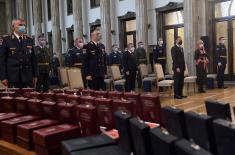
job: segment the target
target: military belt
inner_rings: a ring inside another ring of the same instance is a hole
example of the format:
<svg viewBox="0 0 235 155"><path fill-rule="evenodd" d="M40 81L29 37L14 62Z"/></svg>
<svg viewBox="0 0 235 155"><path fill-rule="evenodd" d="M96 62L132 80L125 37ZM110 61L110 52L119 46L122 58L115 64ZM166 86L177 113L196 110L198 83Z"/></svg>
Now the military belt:
<svg viewBox="0 0 235 155"><path fill-rule="evenodd" d="M49 63L39 63L37 64L42 66L45 65L49 65Z"/></svg>
<svg viewBox="0 0 235 155"><path fill-rule="evenodd" d="M158 58L158 60L165 60L167 58L165 57L162 57Z"/></svg>
<svg viewBox="0 0 235 155"><path fill-rule="evenodd" d="M74 63L74 66L82 66L82 63Z"/></svg>
<svg viewBox="0 0 235 155"><path fill-rule="evenodd" d="M227 58L227 56L219 56L222 58Z"/></svg>

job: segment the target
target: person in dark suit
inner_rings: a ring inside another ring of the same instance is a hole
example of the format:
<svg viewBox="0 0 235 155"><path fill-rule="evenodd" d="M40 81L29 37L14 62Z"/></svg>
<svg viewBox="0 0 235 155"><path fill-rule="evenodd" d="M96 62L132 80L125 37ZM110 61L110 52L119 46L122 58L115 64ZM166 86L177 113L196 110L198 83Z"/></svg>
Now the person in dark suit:
<svg viewBox="0 0 235 155"><path fill-rule="evenodd" d="M51 53L50 54L49 48L46 47L46 39L43 35L39 35L41 36L38 36L38 44L35 48L35 53L37 58L38 64L38 74L39 72L38 78L36 90L39 91L43 92L47 92L49 88L49 73L51 69L50 57Z"/></svg>
<svg viewBox="0 0 235 155"><path fill-rule="evenodd" d="M201 40L200 39L197 43L197 48L195 52L194 58L196 65L196 73L197 77L198 91L200 93L205 93L205 92L204 88L203 88L206 83L207 77L207 66L209 62L207 56L207 54L205 50L203 41Z"/></svg>
<svg viewBox="0 0 235 155"><path fill-rule="evenodd" d="M147 66L147 60L146 49L144 48L144 44L142 41L138 42L138 48L136 49L135 50L134 54L135 52L138 67L137 78L138 88L141 88L142 84L142 80L140 71L139 66L141 64L146 64Z"/></svg>
<svg viewBox="0 0 235 155"><path fill-rule="evenodd" d="M21 19L14 19L12 22L12 29L13 31L11 35L4 36L3 38L0 38L0 79L3 85L10 87L22 88L25 87L35 87L36 85L38 75L37 64L36 58L33 46L33 39L27 35L26 34L26 25L25 20Z"/></svg>
<svg viewBox="0 0 235 155"><path fill-rule="evenodd" d="M159 37L158 44L153 50L153 60L154 64L157 63L161 64L163 69L164 74L165 74L166 62L166 51L164 45L163 40L164 39L160 38Z"/></svg>
<svg viewBox="0 0 235 155"><path fill-rule="evenodd" d="M176 38L175 45L172 47L171 52L173 63L173 69L172 67L174 74L174 98L179 99L181 99L186 96L183 96L183 92L184 78L185 64L184 53L182 45L183 42L181 37L179 36Z"/></svg>
<svg viewBox="0 0 235 155"><path fill-rule="evenodd" d="M217 70L218 68L217 73L217 80L218 88L225 89L226 87L224 85L224 74L227 64L227 50L225 46L225 39L224 37L220 37L219 40L219 45L216 46L216 54Z"/></svg>
<svg viewBox="0 0 235 155"><path fill-rule="evenodd" d="M127 92L134 91L135 89L136 76L137 66L137 60L134 52L135 50L134 45L135 44L132 43L128 44L128 50L124 52L123 56L123 60L124 74L126 82L125 83L125 89Z"/></svg>
<svg viewBox="0 0 235 155"><path fill-rule="evenodd" d="M53 62L51 62L52 68L52 72L53 76L58 77L58 67L60 67L60 64L59 59L56 53L53 53L53 56L51 61Z"/></svg>
<svg viewBox="0 0 235 155"><path fill-rule="evenodd" d="M95 28L92 28L91 31L91 40L88 44L84 46L84 49L86 49L86 54L84 58L84 70L86 78L87 82L88 80L88 85L90 89L97 90L105 90L105 88L104 79L107 72L106 63L106 55L104 45L100 43L99 42L101 38L101 35L99 30Z"/></svg>

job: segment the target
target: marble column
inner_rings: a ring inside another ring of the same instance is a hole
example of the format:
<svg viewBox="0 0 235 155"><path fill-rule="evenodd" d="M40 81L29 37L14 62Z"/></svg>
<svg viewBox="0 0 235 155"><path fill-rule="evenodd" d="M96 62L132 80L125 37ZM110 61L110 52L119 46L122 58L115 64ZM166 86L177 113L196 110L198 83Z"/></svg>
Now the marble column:
<svg viewBox="0 0 235 155"><path fill-rule="evenodd" d="M119 39L118 30L118 26L117 11L117 3L119 3L115 0L111 0L110 3L110 7L111 11L110 9L111 23L111 30L113 31L112 36L112 44L114 44L114 43L119 45Z"/></svg>
<svg viewBox="0 0 235 155"><path fill-rule="evenodd" d="M147 58L149 63L149 59L148 44L148 24L147 7L147 0L137 0L135 1L136 15L136 38L137 44L141 41L143 42L147 53Z"/></svg>
<svg viewBox="0 0 235 155"><path fill-rule="evenodd" d="M59 4L58 0L51 0L51 14L52 20L51 18L52 26L52 39L53 49L53 53L56 53L59 59L59 60L61 64L61 55L62 51L61 44L61 40L60 23L60 19Z"/></svg>
<svg viewBox="0 0 235 155"><path fill-rule="evenodd" d="M199 37L204 36L208 34L207 27L208 27L208 23L206 7L207 0L184 0L184 30L185 36L184 34L185 39L184 48L185 54L185 58L189 71L190 75L194 75L196 74L194 60L194 52L196 48L196 42L201 38Z"/></svg>
<svg viewBox="0 0 235 155"><path fill-rule="evenodd" d="M189 70L190 75L195 75L195 71L194 56L194 52L196 48L196 43L199 38L198 31L198 24L197 26L198 19L196 7L195 7L197 3L195 2L198 0L184 0L184 40L185 40L184 44L185 60Z"/></svg>
<svg viewBox="0 0 235 155"><path fill-rule="evenodd" d="M21 18L25 20L27 19L26 8L26 0L16 0L16 14L18 18Z"/></svg>
<svg viewBox="0 0 235 155"><path fill-rule="evenodd" d="M12 13L11 9L12 11L12 4L11 0L7 0L5 1L6 7L6 15L7 19L6 23L7 21L6 27L7 25L7 31L6 29L8 35L9 34L12 32L12 20L13 18Z"/></svg>
<svg viewBox="0 0 235 155"><path fill-rule="evenodd" d="M110 8L110 0L100 0L100 4L101 18L101 28L102 38L102 42L105 46L106 47L106 51L107 53L111 52L112 37L111 34L111 25Z"/></svg>
<svg viewBox="0 0 235 155"><path fill-rule="evenodd" d="M83 38L83 25L82 10L82 0L73 0L73 13L74 29L74 40L78 37Z"/></svg>
<svg viewBox="0 0 235 155"><path fill-rule="evenodd" d="M42 31L44 34L44 35L47 39L48 41L48 37L47 32L48 32L47 25L48 24L47 19L48 19L47 14L47 3L46 5L47 1L48 0L42 0L41 4L42 6L42 23L43 27L42 25Z"/></svg>
<svg viewBox="0 0 235 155"><path fill-rule="evenodd" d="M88 12L90 10L86 8L90 7L88 5L88 1L86 0L82 0L82 9L83 7L82 12L83 26L83 34L85 35L84 40L85 43L88 43L90 39L89 30L90 32L89 27L88 16Z"/></svg>
<svg viewBox="0 0 235 155"><path fill-rule="evenodd" d="M33 12L34 28L35 44L37 44L37 37L42 34L42 7L41 0L35 0L31 1L33 2Z"/></svg>

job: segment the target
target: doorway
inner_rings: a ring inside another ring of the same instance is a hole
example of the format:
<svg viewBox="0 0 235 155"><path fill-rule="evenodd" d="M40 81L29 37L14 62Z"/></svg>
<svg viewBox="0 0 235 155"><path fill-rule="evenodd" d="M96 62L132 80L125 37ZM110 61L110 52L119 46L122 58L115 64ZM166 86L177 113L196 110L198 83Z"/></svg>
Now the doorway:
<svg viewBox="0 0 235 155"><path fill-rule="evenodd" d="M216 2L214 4L214 31L213 35L214 33L213 39L214 37L214 52L216 48L216 45L220 44L219 43L219 38L221 37L225 37L226 40L225 45L227 49L227 57L228 63L225 71L226 77L225 75L226 80L235 80L235 1L227 0L226 1ZM217 67L217 65L215 61L214 66L214 70L216 73ZM214 55L214 59L216 59L215 54Z"/></svg>

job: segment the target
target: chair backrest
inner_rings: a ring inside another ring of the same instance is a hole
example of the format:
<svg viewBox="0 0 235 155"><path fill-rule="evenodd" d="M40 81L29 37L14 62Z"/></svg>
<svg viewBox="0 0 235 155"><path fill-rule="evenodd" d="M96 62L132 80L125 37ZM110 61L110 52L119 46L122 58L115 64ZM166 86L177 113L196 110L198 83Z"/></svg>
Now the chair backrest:
<svg viewBox="0 0 235 155"><path fill-rule="evenodd" d="M62 86L67 86L68 84L68 80L67 69L69 69L64 67L60 67L58 68L59 72L59 76L60 80Z"/></svg>
<svg viewBox="0 0 235 155"><path fill-rule="evenodd" d="M77 68L72 68L67 70L69 85L70 89L79 89L84 88L84 86L82 76L81 69Z"/></svg>
<svg viewBox="0 0 235 155"><path fill-rule="evenodd" d="M185 66L184 76L187 77L189 76L189 73L188 68L186 63Z"/></svg>
<svg viewBox="0 0 235 155"><path fill-rule="evenodd" d="M159 80L163 80L164 78L164 74L161 64L156 63L154 66L155 71L157 79Z"/></svg>
<svg viewBox="0 0 235 155"><path fill-rule="evenodd" d="M112 76L114 81L119 80L121 79L121 75L119 67L120 66L114 65L111 66L111 70Z"/></svg>
<svg viewBox="0 0 235 155"><path fill-rule="evenodd" d="M140 69L141 77L143 78L147 76L148 74L148 69L146 64L141 64L139 65Z"/></svg>

